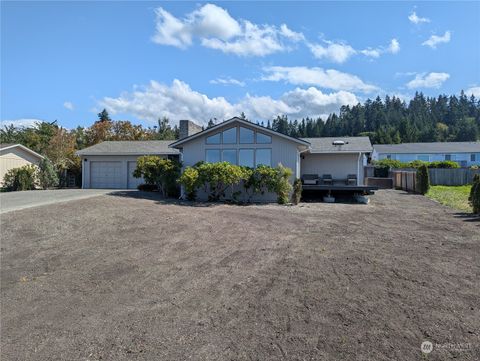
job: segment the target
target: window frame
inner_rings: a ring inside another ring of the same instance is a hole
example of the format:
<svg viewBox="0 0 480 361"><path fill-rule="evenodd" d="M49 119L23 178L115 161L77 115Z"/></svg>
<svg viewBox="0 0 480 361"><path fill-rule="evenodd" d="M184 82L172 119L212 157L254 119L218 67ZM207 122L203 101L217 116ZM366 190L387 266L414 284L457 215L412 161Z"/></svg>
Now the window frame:
<svg viewBox="0 0 480 361"><path fill-rule="evenodd" d="M444 160L447 161L453 161L453 159L452 154L444 154ZM447 158L448 156L448 160Z"/></svg>
<svg viewBox="0 0 480 361"><path fill-rule="evenodd" d="M272 144L272 136L267 134L265 134L262 132L256 131L255 134L255 144ZM263 136L271 138L269 142L258 142L258 136L259 134Z"/></svg>
<svg viewBox="0 0 480 361"><path fill-rule="evenodd" d="M239 166L245 166L240 164L240 152L243 151L251 151L252 153L252 166L247 166L245 167L255 168L255 148L239 148L238 150L237 161Z"/></svg>
<svg viewBox="0 0 480 361"><path fill-rule="evenodd" d="M471 153L470 156L470 162L476 162L477 160L477 154L475 153Z"/></svg>
<svg viewBox="0 0 480 361"><path fill-rule="evenodd" d="M267 166L272 167L272 148L256 148L255 151L255 160L254 165L255 163L255 168L259 166L259 165L263 165ZM270 154L270 164L258 164L257 161L257 152L260 150L268 150Z"/></svg>
<svg viewBox="0 0 480 361"><path fill-rule="evenodd" d="M217 163L222 161L222 149L220 148L209 148L205 149L205 162L210 163ZM211 162L207 160L207 153L210 151L218 151L219 153L218 161L216 162Z"/></svg>
<svg viewBox="0 0 480 361"><path fill-rule="evenodd" d="M230 128L225 129L220 132L221 134L221 144L229 144L227 145L234 144L238 144L238 127L235 126ZM236 131L235 132L235 135L234 142L232 142L226 143L224 139L224 133L232 130Z"/></svg>
<svg viewBox="0 0 480 361"><path fill-rule="evenodd" d="M239 125L238 143L241 144L255 144L255 131L252 129L246 127L240 126ZM242 142L241 137L241 133L243 128L244 129L252 133L252 141L250 142Z"/></svg>
<svg viewBox="0 0 480 361"><path fill-rule="evenodd" d="M219 132L205 137L205 144L208 145L218 145L222 144L222 132ZM213 137L215 136L218 135L219 137L219 142L217 143L210 143L209 144L208 139Z"/></svg>
<svg viewBox="0 0 480 361"><path fill-rule="evenodd" d="M226 151L233 151L235 154L235 162L233 163L229 162L229 163L234 165L238 165L238 158L237 149L233 148L222 148L221 151L221 162L225 162L224 155L223 153Z"/></svg>

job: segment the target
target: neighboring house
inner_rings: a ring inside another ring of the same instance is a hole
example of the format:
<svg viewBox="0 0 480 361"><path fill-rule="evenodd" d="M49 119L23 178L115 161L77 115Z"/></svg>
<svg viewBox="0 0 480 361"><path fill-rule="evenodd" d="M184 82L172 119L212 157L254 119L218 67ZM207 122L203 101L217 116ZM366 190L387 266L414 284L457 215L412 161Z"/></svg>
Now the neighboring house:
<svg viewBox="0 0 480 361"><path fill-rule="evenodd" d="M374 145L374 149L372 156L372 160L391 159L398 160L404 162L408 162L416 160L426 161L428 162L449 160L457 162L460 166L465 167L475 165L480 165L480 142L433 142L431 143L410 143L396 144Z"/></svg>
<svg viewBox="0 0 480 361"><path fill-rule="evenodd" d="M179 157L185 167L194 165L200 161L213 162L225 161L244 166L255 167L261 164L276 167L279 163L291 169L293 173L292 180L306 174L329 174L335 179L344 179L352 173L357 177L356 186L363 186L363 167L366 163L367 157L373 149L368 137L308 138L303 139L291 137L245 120L236 117L204 130L188 120L180 121L180 139L176 141L140 141L104 142L77 152L82 157L83 177L83 188L134 188L143 181L132 176L138 157L144 155L157 155L167 157Z"/></svg>
<svg viewBox="0 0 480 361"><path fill-rule="evenodd" d="M17 168L27 165L38 165L44 157L30 149L20 144L0 144L0 185L2 185L4 176L10 169Z"/></svg>

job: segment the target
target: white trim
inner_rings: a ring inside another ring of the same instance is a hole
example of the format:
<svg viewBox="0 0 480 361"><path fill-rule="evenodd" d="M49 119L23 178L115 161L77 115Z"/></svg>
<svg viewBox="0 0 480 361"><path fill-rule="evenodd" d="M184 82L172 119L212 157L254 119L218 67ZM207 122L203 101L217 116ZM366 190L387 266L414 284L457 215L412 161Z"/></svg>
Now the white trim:
<svg viewBox="0 0 480 361"><path fill-rule="evenodd" d="M44 159L44 156L41 155L21 144L14 144L9 146L0 148L0 151L2 151L17 147L18 147L42 159Z"/></svg>
<svg viewBox="0 0 480 361"><path fill-rule="evenodd" d="M247 126L252 127L257 130L271 134L306 146L310 146L309 142L283 134L250 122L237 117L229 119L210 128L208 128L200 132L179 140L170 144L169 147L175 148L184 143L197 138L205 135L217 130L222 127L235 122L238 122Z"/></svg>

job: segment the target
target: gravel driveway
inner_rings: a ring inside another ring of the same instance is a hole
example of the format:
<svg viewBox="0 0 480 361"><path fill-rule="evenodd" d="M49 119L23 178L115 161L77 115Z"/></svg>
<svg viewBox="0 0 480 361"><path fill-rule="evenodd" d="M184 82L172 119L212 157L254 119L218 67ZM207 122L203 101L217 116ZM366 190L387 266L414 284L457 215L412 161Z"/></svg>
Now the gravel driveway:
<svg viewBox="0 0 480 361"><path fill-rule="evenodd" d="M150 195L145 198L139 193L122 196L107 195L12 212L2 215L1 282L1 338L2 360L396 360L423 360L420 344L427 339L435 345L430 360L478 360L480 356L480 223L423 197L396 191L378 191L370 205L307 203L297 207L209 205L198 206L160 202Z"/></svg>
<svg viewBox="0 0 480 361"><path fill-rule="evenodd" d="M88 198L110 193L113 190L91 189L59 189L57 190L36 190L30 191L8 192L0 193L0 213L5 213L17 210L69 201Z"/></svg>

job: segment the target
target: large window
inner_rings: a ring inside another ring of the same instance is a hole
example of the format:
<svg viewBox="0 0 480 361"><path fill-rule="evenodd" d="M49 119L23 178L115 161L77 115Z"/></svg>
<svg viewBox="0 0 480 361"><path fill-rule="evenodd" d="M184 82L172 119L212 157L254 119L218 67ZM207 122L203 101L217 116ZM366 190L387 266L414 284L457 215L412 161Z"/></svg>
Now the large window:
<svg viewBox="0 0 480 361"><path fill-rule="evenodd" d="M240 143L243 144L250 144L254 143L254 131L247 128L241 127L240 128Z"/></svg>
<svg viewBox="0 0 480 361"><path fill-rule="evenodd" d="M223 131L222 135L224 144L233 144L237 143L237 129L238 128L234 127Z"/></svg>
<svg viewBox="0 0 480 361"><path fill-rule="evenodd" d="M266 135L262 133L257 132L256 135L256 142L260 144L267 144L271 143L272 139L271 136Z"/></svg>
<svg viewBox="0 0 480 361"><path fill-rule="evenodd" d="M244 166L252 168L254 167L254 150L252 149L239 149L239 156L238 163L240 166Z"/></svg>
<svg viewBox="0 0 480 361"><path fill-rule="evenodd" d="M418 160L428 162L430 161L430 159L429 155L418 155L417 158Z"/></svg>
<svg viewBox="0 0 480 361"><path fill-rule="evenodd" d="M206 152L206 162L212 163L219 162L220 162L220 149L207 149Z"/></svg>
<svg viewBox="0 0 480 361"><path fill-rule="evenodd" d="M222 161L232 163L230 164L235 164L237 163L236 154L236 150L234 149L226 149L222 150Z"/></svg>
<svg viewBox="0 0 480 361"><path fill-rule="evenodd" d="M256 166L262 165L271 166L271 149L256 149L256 155L255 160Z"/></svg>
<svg viewBox="0 0 480 361"><path fill-rule="evenodd" d="M213 135L206 138L206 144L220 144L220 133L217 133Z"/></svg>

